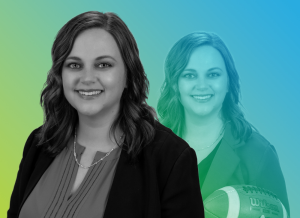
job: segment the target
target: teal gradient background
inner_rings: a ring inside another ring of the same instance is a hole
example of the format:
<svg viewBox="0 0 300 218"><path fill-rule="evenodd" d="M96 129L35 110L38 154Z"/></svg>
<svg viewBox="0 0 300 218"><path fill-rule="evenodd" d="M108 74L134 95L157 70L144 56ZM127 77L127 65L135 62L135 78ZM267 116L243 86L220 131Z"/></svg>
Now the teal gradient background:
<svg viewBox="0 0 300 218"><path fill-rule="evenodd" d="M0 76L1 86L0 97L1 101L0 114L1 153L0 164L1 171L0 190L0 218L5 217L22 154L23 147L27 138L31 131L41 125L43 121L43 113L38 101L47 73L51 66L51 47L57 32L68 20L82 12L93 10L104 12L112 11L118 14L125 22L135 37L140 50L140 55L150 82L150 92L148 103L155 108L159 97L159 90L163 81L163 66L166 55L175 42L186 34L196 31L207 31L217 33L225 42L233 56L241 79L242 99L246 118L276 147L286 182L291 211L291 217L300 217L300 210L298 205L300 197L300 175L299 171L300 161L300 143L298 139L300 132L299 124L300 120L300 66L300 39L299 16L300 4L296 1L240 1L236 0L224 1L208 0L200 1L156 1L124 1L120 0L102 1L24 1L18 0L0 2L0 51L1 71Z"/></svg>

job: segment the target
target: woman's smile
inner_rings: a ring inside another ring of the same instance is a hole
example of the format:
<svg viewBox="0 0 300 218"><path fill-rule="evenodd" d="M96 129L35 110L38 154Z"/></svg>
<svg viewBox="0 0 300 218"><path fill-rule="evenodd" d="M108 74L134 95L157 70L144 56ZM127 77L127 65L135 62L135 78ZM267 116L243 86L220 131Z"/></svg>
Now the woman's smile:
<svg viewBox="0 0 300 218"><path fill-rule="evenodd" d="M198 102L203 103L210 101L213 96L212 94L207 94L209 95L192 95L190 96Z"/></svg>
<svg viewBox="0 0 300 218"><path fill-rule="evenodd" d="M80 97L81 98L85 100L92 100L97 98L105 91L103 90L75 90L75 92L77 92Z"/></svg>
<svg viewBox="0 0 300 218"><path fill-rule="evenodd" d="M78 90L79 94L86 96L93 96L98 95L103 91L99 90L101 91L79 91Z"/></svg>

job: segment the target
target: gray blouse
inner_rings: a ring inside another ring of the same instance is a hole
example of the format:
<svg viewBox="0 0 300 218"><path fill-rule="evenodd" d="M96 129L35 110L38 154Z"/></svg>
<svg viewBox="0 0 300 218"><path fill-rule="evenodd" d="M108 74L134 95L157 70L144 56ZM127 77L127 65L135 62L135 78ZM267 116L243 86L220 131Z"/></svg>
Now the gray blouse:
<svg viewBox="0 0 300 218"><path fill-rule="evenodd" d="M122 149L118 148L114 149L105 159L89 169L84 179L76 191L71 195L71 191L77 174L78 166L75 161L73 154L73 142L71 139L67 147L57 156L49 167L45 172L25 202L20 213L20 218L44 217L47 218L65 218L86 217L91 218L95 217L99 218L103 217L110 189L114 176L117 163ZM77 143L76 144L76 149L77 159L80 161L82 153L84 152L85 147ZM98 160L106 154L98 151L96 154L93 162Z"/></svg>

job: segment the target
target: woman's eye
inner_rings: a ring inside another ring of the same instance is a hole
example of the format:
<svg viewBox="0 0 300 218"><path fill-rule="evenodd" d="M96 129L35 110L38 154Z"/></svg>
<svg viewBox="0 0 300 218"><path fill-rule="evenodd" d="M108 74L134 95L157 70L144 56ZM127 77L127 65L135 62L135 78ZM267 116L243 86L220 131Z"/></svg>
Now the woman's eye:
<svg viewBox="0 0 300 218"><path fill-rule="evenodd" d="M99 68L104 68L111 67L111 64L107 63L101 63L97 65Z"/></svg>
<svg viewBox="0 0 300 218"><path fill-rule="evenodd" d="M68 64L68 67L72 69L79 69L81 66L79 64L75 63L70 63L72 64Z"/></svg>
<svg viewBox="0 0 300 218"><path fill-rule="evenodd" d="M190 74L185 74L184 77L187 78L191 79L195 77L195 75L193 74L188 73Z"/></svg>
<svg viewBox="0 0 300 218"><path fill-rule="evenodd" d="M212 77L218 77L220 75L217 73L211 73L207 76Z"/></svg>

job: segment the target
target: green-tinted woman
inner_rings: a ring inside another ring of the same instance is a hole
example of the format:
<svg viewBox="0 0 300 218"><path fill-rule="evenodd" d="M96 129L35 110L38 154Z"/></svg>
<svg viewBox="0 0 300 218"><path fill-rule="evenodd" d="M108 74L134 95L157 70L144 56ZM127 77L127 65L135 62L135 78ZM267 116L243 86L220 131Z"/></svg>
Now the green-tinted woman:
<svg viewBox="0 0 300 218"><path fill-rule="evenodd" d="M196 32L183 37L173 46L168 55L165 64L165 78L157 108L160 116L160 121L189 143L196 152L198 161L198 167L201 191L204 200L214 191L226 186L246 184L253 185L270 190L276 194L289 212L289 206L284 178L280 167L278 158L275 148L262 136L256 130L245 118L240 107L240 93L239 76L236 70L232 56L222 40L215 34L203 32Z"/></svg>

